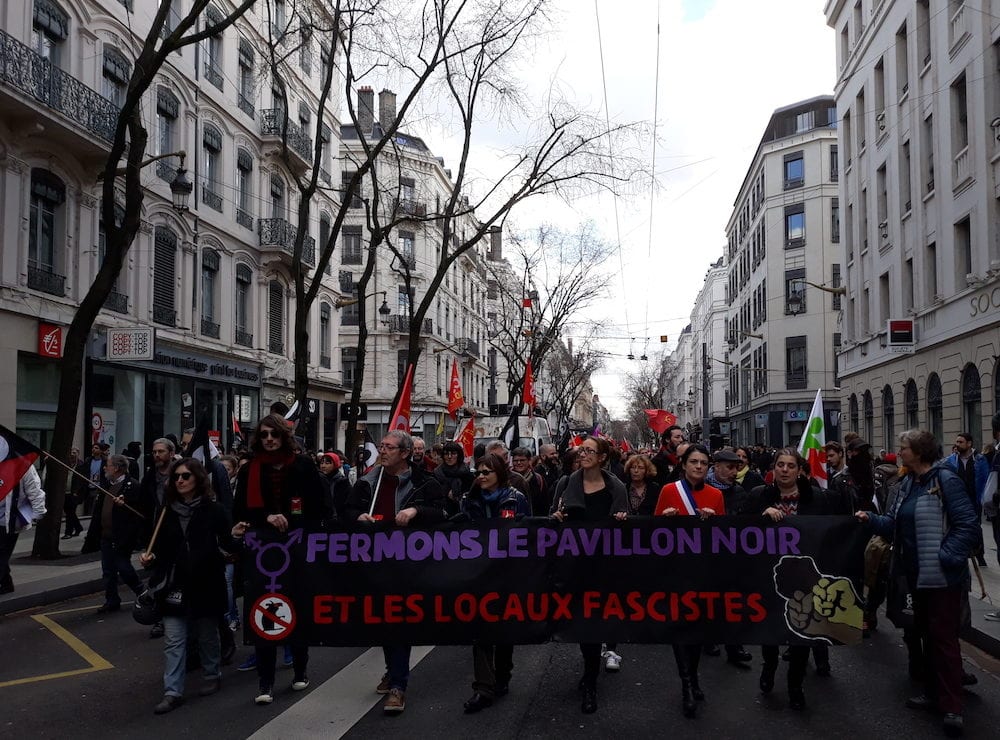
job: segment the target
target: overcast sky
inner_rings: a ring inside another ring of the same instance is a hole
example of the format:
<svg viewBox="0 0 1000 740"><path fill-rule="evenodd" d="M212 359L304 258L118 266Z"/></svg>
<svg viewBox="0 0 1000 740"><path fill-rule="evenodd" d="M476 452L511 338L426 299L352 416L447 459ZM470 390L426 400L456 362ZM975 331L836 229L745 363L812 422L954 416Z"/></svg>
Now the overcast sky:
<svg viewBox="0 0 1000 740"><path fill-rule="evenodd" d="M834 32L826 26L820 0L603 0L585 0L560 0L551 33L536 44L524 63L528 94L539 104L555 80L561 94L604 116L600 44L603 48L610 122L654 121L658 43L660 58L655 171L661 187L651 196L648 187L617 201L621 249L604 266L614 273L611 295L583 318L603 325L608 339L601 344L612 355L604 372L593 378L595 390L614 415L624 411L620 377L638 362L625 359L631 350L637 356L661 351L659 335L669 335L671 349L688 319L708 266L722 254L726 221L772 110L817 95L832 93L835 80ZM614 198L604 194L572 203L536 200L512 214L519 228L550 220L566 227L593 218L611 243L618 246ZM473 165L488 173L498 146L521 135L515 126L484 126L473 154ZM425 134L433 149L454 161L458 153L444 130L426 130ZM652 140L641 153L652 164Z"/></svg>

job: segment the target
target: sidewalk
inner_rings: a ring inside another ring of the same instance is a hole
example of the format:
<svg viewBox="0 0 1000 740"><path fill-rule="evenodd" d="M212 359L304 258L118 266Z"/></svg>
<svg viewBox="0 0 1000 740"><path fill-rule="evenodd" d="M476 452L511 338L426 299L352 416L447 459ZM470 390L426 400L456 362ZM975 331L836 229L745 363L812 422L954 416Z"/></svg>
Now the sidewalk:
<svg viewBox="0 0 1000 740"><path fill-rule="evenodd" d="M11 569L16 591L0 597L0 616L85 595L99 593L102 588L100 556L96 553L79 555L84 539L83 535L61 542L61 552L71 556L58 561L43 561L30 558L35 531L30 530L20 536L11 561ZM984 523L983 528L988 566L980 569L988 595L994 600L992 604L979 598L981 590L974 574L970 601L973 627L962 637L990 655L1000 658L1000 621L985 620L985 614L1000 610L1000 566L990 524ZM133 564L142 577L137 552L133 557ZM89 526L89 519L84 518L84 527Z"/></svg>

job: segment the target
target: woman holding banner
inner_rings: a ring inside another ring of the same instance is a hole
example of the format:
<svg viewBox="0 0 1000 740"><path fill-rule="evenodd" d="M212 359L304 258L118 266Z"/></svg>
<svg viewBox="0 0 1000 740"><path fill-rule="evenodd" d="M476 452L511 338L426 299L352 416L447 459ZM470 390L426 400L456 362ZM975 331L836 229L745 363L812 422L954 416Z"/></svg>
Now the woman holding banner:
<svg viewBox="0 0 1000 740"><path fill-rule="evenodd" d="M807 476L808 465L793 447L780 449L776 454L773 471L773 483L756 488L751 494L750 514L764 515L775 522L781 522L786 516L801 515L821 515L831 513L831 496L812 484ZM788 686L789 706L795 710L803 710L806 705L803 684L810 652L810 646L794 645L788 648ZM775 645L766 645L762 647L763 663L759 686L762 693L768 694L773 690L780 649ZM818 675L830 675L828 646L824 644L813 647Z"/></svg>
<svg viewBox="0 0 1000 740"><path fill-rule="evenodd" d="M722 491L705 483L710 464L710 452L701 444L692 444L682 454L679 462L682 473L680 480L665 485L661 491L655 507L654 515L675 516L680 515L697 516L704 520L712 516L725 514L725 506ZM701 644L689 645L674 644L673 648L682 690L682 710L685 717L695 718L698 702L704 701L705 695L700 686L698 672L702 648Z"/></svg>
<svg viewBox="0 0 1000 740"><path fill-rule="evenodd" d="M251 460L238 473L236 493L234 499L234 518L238 526L282 533L301 527L318 528L335 518L329 488L322 480L316 465L309 457L297 454L292 432L284 419L275 413L260 420L253 435ZM259 692L254 701L258 706L272 703L277 651L276 643L261 641L256 646L256 663L259 681ZM309 685L306 669L308 660L308 645L295 643L293 638L291 648L294 673L292 688L295 692L305 690Z"/></svg>
<svg viewBox="0 0 1000 740"><path fill-rule="evenodd" d="M618 478L605 469L610 459L611 446L605 438L589 437L576 449L580 468L559 481L553 498L559 507L552 516L560 521L602 522L611 517L623 521L628 515L628 495L624 485ZM584 674L578 686L584 695L581 708L584 713L594 713L597 709L596 684L600 669L602 643L579 644L584 663Z"/></svg>
<svg viewBox="0 0 1000 740"><path fill-rule="evenodd" d="M524 494L509 486L509 472L506 460L498 454L488 454L479 460L475 467L475 482L472 488L461 500L461 512L474 522L530 516L530 507ZM463 704L465 713L472 714L492 705L495 698L508 694L513 664L513 644L489 644L477 642L473 646L474 674L472 697Z"/></svg>

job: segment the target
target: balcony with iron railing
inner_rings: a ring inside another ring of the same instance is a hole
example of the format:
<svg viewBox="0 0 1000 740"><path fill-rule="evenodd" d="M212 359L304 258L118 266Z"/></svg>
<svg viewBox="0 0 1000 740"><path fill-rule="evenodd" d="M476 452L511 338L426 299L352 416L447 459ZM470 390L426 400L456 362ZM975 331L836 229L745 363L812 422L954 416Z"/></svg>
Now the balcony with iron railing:
<svg viewBox="0 0 1000 740"><path fill-rule="evenodd" d="M114 290L109 293L104 303L104 308L117 313L128 314L128 296Z"/></svg>
<svg viewBox="0 0 1000 740"><path fill-rule="evenodd" d="M398 315L389 315L387 322L387 327L390 332L402 334L408 334L410 330L410 320L408 316ZM425 318L422 323L422 329L421 334L428 336L433 333L433 321L429 318Z"/></svg>
<svg viewBox="0 0 1000 740"><path fill-rule="evenodd" d="M427 208L425 203L411 199L401 198L395 199L395 211L398 216L411 216L415 218L424 218L427 214Z"/></svg>
<svg viewBox="0 0 1000 740"><path fill-rule="evenodd" d="M253 229L253 217L244 210L237 208L236 211L236 220L238 224L248 229Z"/></svg>
<svg viewBox="0 0 1000 740"><path fill-rule="evenodd" d="M284 345L283 340L273 338L269 340L268 347L269 352L273 354L284 355Z"/></svg>
<svg viewBox="0 0 1000 740"><path fill-rule="evenodd" d="M202 317L201 322L201 335L212 338L217 339L220 337L220 325Z"/></svg>
<svg viewBox="0 0 1000 740"><path fill-rule="evenodd" d="M237 96L237 102L238 108L252 118L255 117L255 106L251 99L247 97L244 93L240 92Z"/></svg>
<svg viewBox="0 0 1000 740"><path fill-rule="evenodd" d="M480 355L479 347L477 342L471 338L464 337L456 340L456 345L459 352L474 358L478 359Z"/></svg>
<svg viewBox="0 0 1000 740"><path fill-rule="evenodd" d="M223 76L215 61L206 61L204 70L205 78L220 91L223 90Z"/></svg>
<svg viewBox="0 0 1000 740"><path fill-rule="evenodd" d="M27 282L28 288L61 297L65 295L65 277L55 273L48 269L38 267L34 267L29 265L27 271Z"/></svg>
<svg viewBox="0 0 1000 740"><path fill-rule="evenodd" d="M201 200L203 204L221 213L223 210L223 198L218 194L205 185L202 185L201 190Z"/></svg>
<svg viewBox="0 0 1000 740"><path fill-rule="evenodd" d="M270 218L268 219L258 219L258 229L260 237L260 247L262 252L274 252L285 258L289 265L293 256L296 231L294 225L282 218ZM310 269L315 266L315 239L309 235L305 235L302 247L301 263Z"/></svg>
<svg viewBox="0 0 1000 740"><path fill-rule="evenodd" d="M312 166L313 150L312 142L310 138L298 123L290 119L286 121L284 109L280 108L264 109L259 112L260 131L262 138L280 143L283 138L283 133L287 122L287 146L292 164L304 172Z"/></svg>
<svg viewBox="0 0 1000 740"><path fill-rule="evenodd" d="M235 344L246 347L253 347L253 334L244 330L236 328L234 338Z"/></svg>
<svg viewBox="0 0 1000 740"><path fill-rule="evenodd" d="M153 319L154 323L172 327L176 326L176 311L173 307L154 303L153 308Z"/></svg>
<svg viewBox="0 0 1000 740"><path fill-rule="evenodd" d="M115 104L5 32L0 31L0 117L37 121L37 103L60 115L51 118L57 125L44 127L46 138L58 140L73 147L82 154L106 154L113 138L119 110Z"/></svg>

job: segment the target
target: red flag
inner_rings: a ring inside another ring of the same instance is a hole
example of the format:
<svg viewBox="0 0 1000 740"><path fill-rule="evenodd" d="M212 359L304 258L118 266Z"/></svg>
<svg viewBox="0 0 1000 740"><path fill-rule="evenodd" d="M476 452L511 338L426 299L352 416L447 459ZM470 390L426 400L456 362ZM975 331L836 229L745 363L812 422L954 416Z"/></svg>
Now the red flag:
<svg viewBox="0 0 1000 740"><path fill-rule="evenodd" d="M413 366L411 362L407 367L402 390L397 404L390 416L389 430L401 430L410 434L411 394L412 396Z"/></svg>
<svg viewBox="0 0 1000 740"><path fill-rule="evenodd" d="M620 443L620 448L623 453L627 453L631 451L631 447L627 439L623 438Z"/></svg>
<svg viewBox="0 0 1000 740"><path fill-rule="evenodd" d="M670 427L675 425L677 421L676 416L668 411L660 409L645 409L643 413L647 414L649 427L658 434L662 434Z"/></svg>
<svg viewBox="0 0 1000 740"><path fill-rule="evenodd" d="M32 444L4 426L0 425L0 502L8 496L26 473L29 467L35 463L41 454L40 450Z"/></svg>
<svg viewBox="0 0 1000 740"><path fill-rule="evenodd" d="M474 453L475 427L475 417L471 416L456 438L455 441L462 445L465 457L470 458Z"/></svg>
<svg viewBox="0 0 1000 740"><path fill-rule="evenodd" d="M457 419L457 413L464 405L464 397L460 383L457 365L457 360L453 360L447 410L449 414L453 419Z"/></svg>
<svg viewBox="0 0 1000 740"><path fill-rule="evenodd" d="M530 358L526 364L522 396L522 402L526 404L529 416L533 415L533 409L537 402L534 390L533 372Z"/></svg>
<svg viewBox="0 0 1000 740"><path fill-rule="evenodd" d="M571 448L575 448L581 446L584 440L582 436L578 435L574 435L571 441L570 446Z"/></svg>

